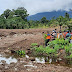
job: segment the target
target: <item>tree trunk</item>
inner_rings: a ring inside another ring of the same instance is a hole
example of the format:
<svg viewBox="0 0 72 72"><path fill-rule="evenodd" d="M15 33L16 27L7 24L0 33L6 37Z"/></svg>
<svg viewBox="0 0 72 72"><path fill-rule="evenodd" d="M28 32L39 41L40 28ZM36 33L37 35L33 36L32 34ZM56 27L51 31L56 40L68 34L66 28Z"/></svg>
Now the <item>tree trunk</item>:
<svg viewBox="0 0 72 72"><path fill-rule="evenodd" d="M60 32L61 30L61 25L60 27Z"/></svg>

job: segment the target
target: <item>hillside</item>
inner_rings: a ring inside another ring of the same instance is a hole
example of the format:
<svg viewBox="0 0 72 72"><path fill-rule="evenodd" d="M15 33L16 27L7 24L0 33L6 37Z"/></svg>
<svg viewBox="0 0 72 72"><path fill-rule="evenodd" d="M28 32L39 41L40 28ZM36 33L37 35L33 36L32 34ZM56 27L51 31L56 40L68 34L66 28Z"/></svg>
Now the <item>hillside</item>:
<svg viewBox="0 0 72 72"><path fill-rule="evenodd" d="M64 16L66 12L69 13L70 17L72 17L72 12L71 11L67 12L68 11L62 11L60 10L58 11L46 12L38 13L34 15L28 16L28 20L39 20L43 17L46 17L49 21L52 17L56 16L54 17L56 18L60 16Z"/></svg>

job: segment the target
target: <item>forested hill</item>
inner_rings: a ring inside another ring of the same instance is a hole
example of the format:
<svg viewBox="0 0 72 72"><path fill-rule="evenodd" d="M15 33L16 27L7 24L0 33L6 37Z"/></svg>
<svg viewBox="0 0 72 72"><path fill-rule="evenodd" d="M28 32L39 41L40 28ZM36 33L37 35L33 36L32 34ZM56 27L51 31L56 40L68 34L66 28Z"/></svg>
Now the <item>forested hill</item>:
<svg viewBox="0 0 72 72"><path fill-rule="evenodd" d="M68 11L70 12L64 11L59 10L59 11L46 12L38 13L34 15L28 16L28 20L39 20L43 17L45 17L49 20L53 18L55 15L55 19L56 18L60 16L65 16L65 14L66 12L70 15L71 19L72 17L72 11Z"/></svg>

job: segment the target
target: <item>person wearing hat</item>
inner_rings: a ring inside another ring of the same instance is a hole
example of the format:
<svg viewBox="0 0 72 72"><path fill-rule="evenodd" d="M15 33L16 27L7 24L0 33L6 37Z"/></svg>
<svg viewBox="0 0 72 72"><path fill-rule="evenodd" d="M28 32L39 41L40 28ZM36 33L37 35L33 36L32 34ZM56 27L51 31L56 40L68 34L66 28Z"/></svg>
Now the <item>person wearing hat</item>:
<svg viewBox="0 0 72 72"><path fill-rule="evenodd" d="M47 46L47 43L50 41L51 37L51 36L47 30L47 35L45 43L45 46Z"/></svg>

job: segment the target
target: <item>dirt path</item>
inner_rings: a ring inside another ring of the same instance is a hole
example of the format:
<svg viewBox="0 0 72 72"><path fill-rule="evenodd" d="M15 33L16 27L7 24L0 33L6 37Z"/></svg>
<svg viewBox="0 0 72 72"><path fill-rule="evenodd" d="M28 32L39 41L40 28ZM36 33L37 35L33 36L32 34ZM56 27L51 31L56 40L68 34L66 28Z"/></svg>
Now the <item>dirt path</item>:
<svg viewBox="0 0 72 72"><path fill-rule="evenodd" d="M18 49L23 50L28 50L26 49L30 48L31 43L38 43L40 45L44 45L44 43L43 34L46 33L47 30L51 31L50 32L54 29L52 28L48 28L50 29L27 29L23 30L21 29L17 30L19 29L14 30L10 30L2 29L0 31L0 53L4 54L7 50L8 52L8 48L16 50L20 50ZM11 63L10 65L3 63L5 64L0 64L0 72L72 72L72 68L68 67L66 67L58 65L57 66L53 64L45 64L37 63L33 61L31 61L27 58L17 58L18 62L16 63ZM29 65L31 66L28 66Z"/></svg>

